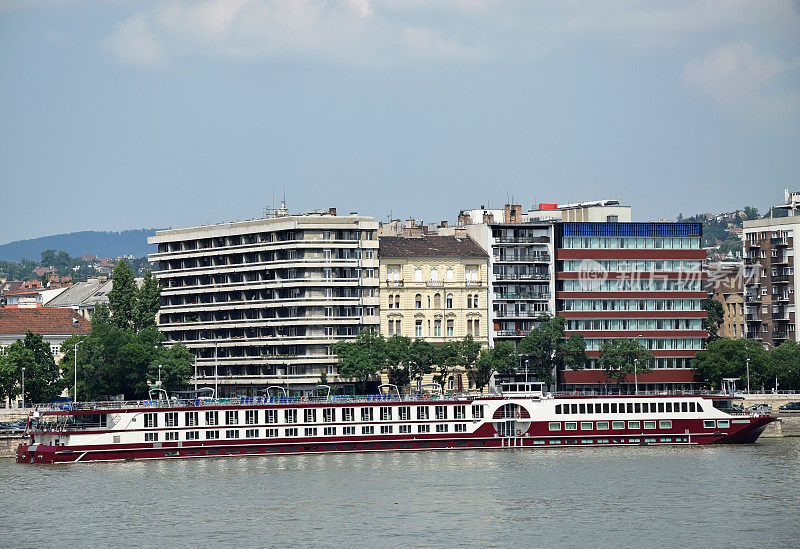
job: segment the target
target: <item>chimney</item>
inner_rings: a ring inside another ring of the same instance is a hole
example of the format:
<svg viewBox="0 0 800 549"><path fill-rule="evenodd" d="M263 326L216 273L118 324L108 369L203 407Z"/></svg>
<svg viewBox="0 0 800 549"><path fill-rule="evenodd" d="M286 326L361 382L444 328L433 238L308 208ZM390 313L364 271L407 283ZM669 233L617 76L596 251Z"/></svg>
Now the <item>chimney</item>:
<svg viewBox="0 0 800 549"><path fill-rule="evenodd" d="M494 223L494 218L493 214L484 211L483 216L483 222L484 224L489 223Z"/></svg>
<svg viewBox="0 0 800 549"><path fill-rule="evenodd" d="M439 225L440 227L445 228L449 226L449 224L448 220L442 220Z"/></svg>
<svg viewBox="0 0 800 549"><path fill-rule="evenodd" d="M521 218L522 210L521 205L517 204L505 204L504 209L504 223L521 223Z"/></svg>
<svg viewBox="0 0 800 549"><path fill-rule="evenodd" d="M329 207L328 213L333 216L336 216L337 214L337 210L335 207L331 207L330 209Z"/></svg>

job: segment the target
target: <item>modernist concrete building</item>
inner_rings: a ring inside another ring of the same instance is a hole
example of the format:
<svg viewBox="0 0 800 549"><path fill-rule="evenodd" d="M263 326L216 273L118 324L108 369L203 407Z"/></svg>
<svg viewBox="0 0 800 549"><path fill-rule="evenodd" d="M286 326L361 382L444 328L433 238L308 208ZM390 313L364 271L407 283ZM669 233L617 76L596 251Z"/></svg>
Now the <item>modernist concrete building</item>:
<svg viewBox="0 0 800 549"><path fill-rule="evenodd" d="M789 339L797 340L798 328L797 324L798 298L795 290L800 282L794 270L795 245L794 234L800 234L800 192L791 193L786 189L785 204L773 207L776 211L786 210L789 216L744 221L742 237L746 275L744 279L744 297L746 312L747 338L760 340L769 349Z"/></svg>
<svg viewBox="0 0 800 549"><path fill-rule="evenodd" d="M339 376L331 347L336 341L354 338L365 326L378 330L378 224L370 216L337 216L334 209L290 216L283 207L274 218L162 231L147 240L159 248L149 259L159 262L155 274L163 286L159 328L171 342L182 342L196 355L199 384L210 387L218 382L220 395L255 395L272 385L281 385L300 392L312 390L324 372L329 383L346 383Z"/></svg>
<svg viewBox="0 0 800 549"><path fill-rule="evenodd" d="M380 273L382 284L380 308L381 332L385 337L400 335L414 339L419 338L435 344L462 339L468 334L484 346L488 345L487 253L471 239L442 236L422 237L380 237Z"/></svg>

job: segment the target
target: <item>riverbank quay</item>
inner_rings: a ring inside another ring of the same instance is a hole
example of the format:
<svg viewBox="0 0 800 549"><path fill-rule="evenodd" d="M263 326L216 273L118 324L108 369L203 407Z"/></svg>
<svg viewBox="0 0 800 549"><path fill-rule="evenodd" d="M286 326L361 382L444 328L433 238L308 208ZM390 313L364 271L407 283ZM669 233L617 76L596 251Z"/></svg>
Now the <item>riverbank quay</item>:
<svg viewBox="0 0 800 549"><path fill-rule="evenodd" d="M741 399L740 403L746 408L760 404L768 404L772 406L771 413L777 417L779 420L769 424L761 436L764 437L796 437L800 436L800 412L792 411L783 411L779 410L780 406L786 405L790 402L800 401L800 394L796 393L781 393L777 394L767 393L752 393L739 395Z"/></svg>
<svg viewBox="0 0 800 549"><path fill-rule="evenodd" d="M0 435L0 458L14 458L17 446L28 438L20 435Z"/></svg>

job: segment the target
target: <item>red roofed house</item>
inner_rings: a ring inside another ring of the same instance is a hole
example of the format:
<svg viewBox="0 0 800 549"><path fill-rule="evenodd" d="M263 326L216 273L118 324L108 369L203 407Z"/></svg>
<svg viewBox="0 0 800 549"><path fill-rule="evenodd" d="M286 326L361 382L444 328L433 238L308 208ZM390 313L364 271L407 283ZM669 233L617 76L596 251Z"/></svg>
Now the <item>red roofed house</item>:
<svg viewBox="0 0 800 549"><path fill-rule="evenodd" d="M49 343L56 362L62 357L60 350L61 344L69 337L76 334L84 335L89 333L91 328L90 322L71 309L63 308L0 308L0 354L4 353L6 348L19 339L23 339L28 331L41 334L45 342Z"/></svg>

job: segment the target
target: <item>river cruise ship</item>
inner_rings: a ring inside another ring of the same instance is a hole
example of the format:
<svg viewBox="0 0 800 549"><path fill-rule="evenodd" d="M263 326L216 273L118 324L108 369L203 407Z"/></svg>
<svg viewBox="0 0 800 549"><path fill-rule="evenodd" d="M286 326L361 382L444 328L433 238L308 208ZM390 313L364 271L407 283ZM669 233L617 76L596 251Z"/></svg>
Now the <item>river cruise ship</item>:
<svg viewBox="0 0 800 549"><path fill-rule="evenodd" d="M162 390L147 401L86 403L39 408L29 416L27 432L31 439L17 448L18 463L59 463L282 454L453 449L546 448L613 446L696 445L714 443L753 443L774 418L766 414L735 411L731 395L693 394L562 396L544 392L539 383L508 383L495 395L410 395L334 396L301 399L282 396L217 399L212 397L168 398Z"/></svg>

